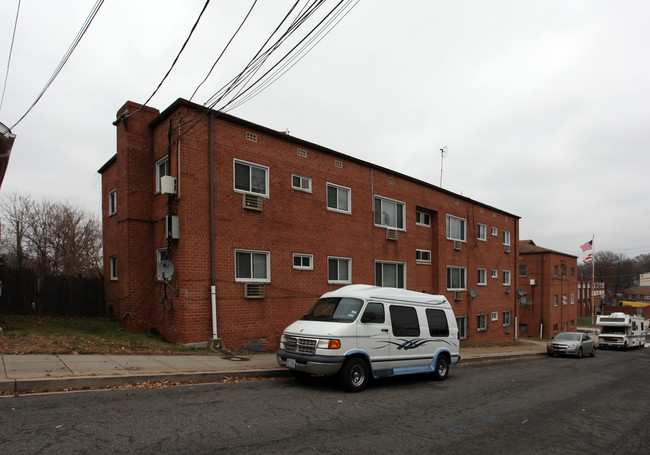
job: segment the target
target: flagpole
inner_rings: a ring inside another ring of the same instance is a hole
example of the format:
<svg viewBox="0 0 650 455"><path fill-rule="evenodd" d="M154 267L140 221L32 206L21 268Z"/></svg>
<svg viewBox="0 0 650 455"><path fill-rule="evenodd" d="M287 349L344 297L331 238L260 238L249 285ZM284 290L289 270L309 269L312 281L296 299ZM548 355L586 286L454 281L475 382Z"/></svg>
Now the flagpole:
<svg viewBox="0 0 650 455"><path fill-rule="evenodd" d="M594 245L595 235L592 235L592 273L591 294L591 298L592 320L592 325L596 324L595 323L595 310L594 306L595 298L594 299L595 291L595 287L594 289L595 283L595 247Z"/></svg>

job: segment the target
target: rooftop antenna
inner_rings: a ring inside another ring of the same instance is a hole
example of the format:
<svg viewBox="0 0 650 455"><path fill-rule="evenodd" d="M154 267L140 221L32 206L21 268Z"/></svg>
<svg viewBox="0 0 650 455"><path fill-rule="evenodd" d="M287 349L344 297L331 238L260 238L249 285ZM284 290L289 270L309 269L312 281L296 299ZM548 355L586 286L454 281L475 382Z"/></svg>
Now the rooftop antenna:
<svg viewBox="0 0 650 455"><path fill-rule="evenodd" d="M447 155L448 151L448 147L445 145L444 147L440 149L441 155L440 177L440 185L439 185L442 189L443 173L443 160L446 155Z"/></svg>

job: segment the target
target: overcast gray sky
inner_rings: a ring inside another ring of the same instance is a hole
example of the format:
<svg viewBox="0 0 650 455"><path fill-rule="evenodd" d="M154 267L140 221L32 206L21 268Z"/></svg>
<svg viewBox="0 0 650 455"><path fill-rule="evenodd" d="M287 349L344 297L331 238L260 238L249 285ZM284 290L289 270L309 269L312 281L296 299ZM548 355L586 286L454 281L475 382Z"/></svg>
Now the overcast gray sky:
<svg viewBox="0 0 650 455"><path fill-rule="evenodd" d="M438 185L440 181L440 147L449 147L443 166L443 188L520 216L520 239L533 239L539 245L582 257L579 246L595 236L596 251L609 250L631 256L650 252L648 184L650 165L650 61L648 57L650 1L579 0L507 1L361 0L331 33L289 71L261 94L229 113L273 129L290 131L291 135ZM115 113L128 100L144 103L167 72L202 8L205 0L107 0L61 73L30 114L13 131L17 136L1 192L30 193L34 199L65 200L100 215L101 183L97 170L115 153ZM24 114L50 77L94 5L96 0L22 1L0 123L11 126ZM254 1L212 1L175 69L149 105L162 111L177 98L189 99ZM295 0L260 0L246 26L193 101L201 104L242 69ZM0 2L0 83L3 83L18 0Z"/></svg>

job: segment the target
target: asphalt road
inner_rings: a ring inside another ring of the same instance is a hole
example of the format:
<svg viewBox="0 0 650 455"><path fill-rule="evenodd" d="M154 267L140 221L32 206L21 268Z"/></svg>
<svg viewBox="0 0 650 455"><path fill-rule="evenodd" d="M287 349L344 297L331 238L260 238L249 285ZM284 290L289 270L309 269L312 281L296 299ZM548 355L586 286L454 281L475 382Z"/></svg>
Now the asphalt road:
<svg viewBox="0 0 650 455"><path fill-rule="evenodd" d="M375 381L363 393L351 394L340 391L332 381L321 378L304 383L288 378L237 383L171 387L151 390L116 390L8 397L0 399L0 453L189 454L226 453L275 454L308 453L331 454L351 453L564 454L604 453L611 454L650 453L650 427L647 423L647 386L650 382L650 349L623 352L598 350L595 358L541 358L455 367L446 381L436 382L420 376Z"/></svg>

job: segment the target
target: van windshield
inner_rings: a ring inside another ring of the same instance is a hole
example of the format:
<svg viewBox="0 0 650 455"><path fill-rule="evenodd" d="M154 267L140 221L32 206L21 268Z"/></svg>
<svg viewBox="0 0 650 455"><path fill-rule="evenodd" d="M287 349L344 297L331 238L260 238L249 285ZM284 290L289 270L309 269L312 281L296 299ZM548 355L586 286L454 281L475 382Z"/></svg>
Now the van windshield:
<svg viewBox="0 0 650 455"><path fill-rule="evenodd" d="M602 326L601 334L616 334L625 335L625 328L621 327L612 327L604 326L603 328Z"/></svg>
<svg viewBox="0 0 650 455"><path fill-rule="evenodd" d="M337 298L321 298L301 320L312 320L349 323L354 321L360 312L363 304L363 300L352 298Z"/></svg>

